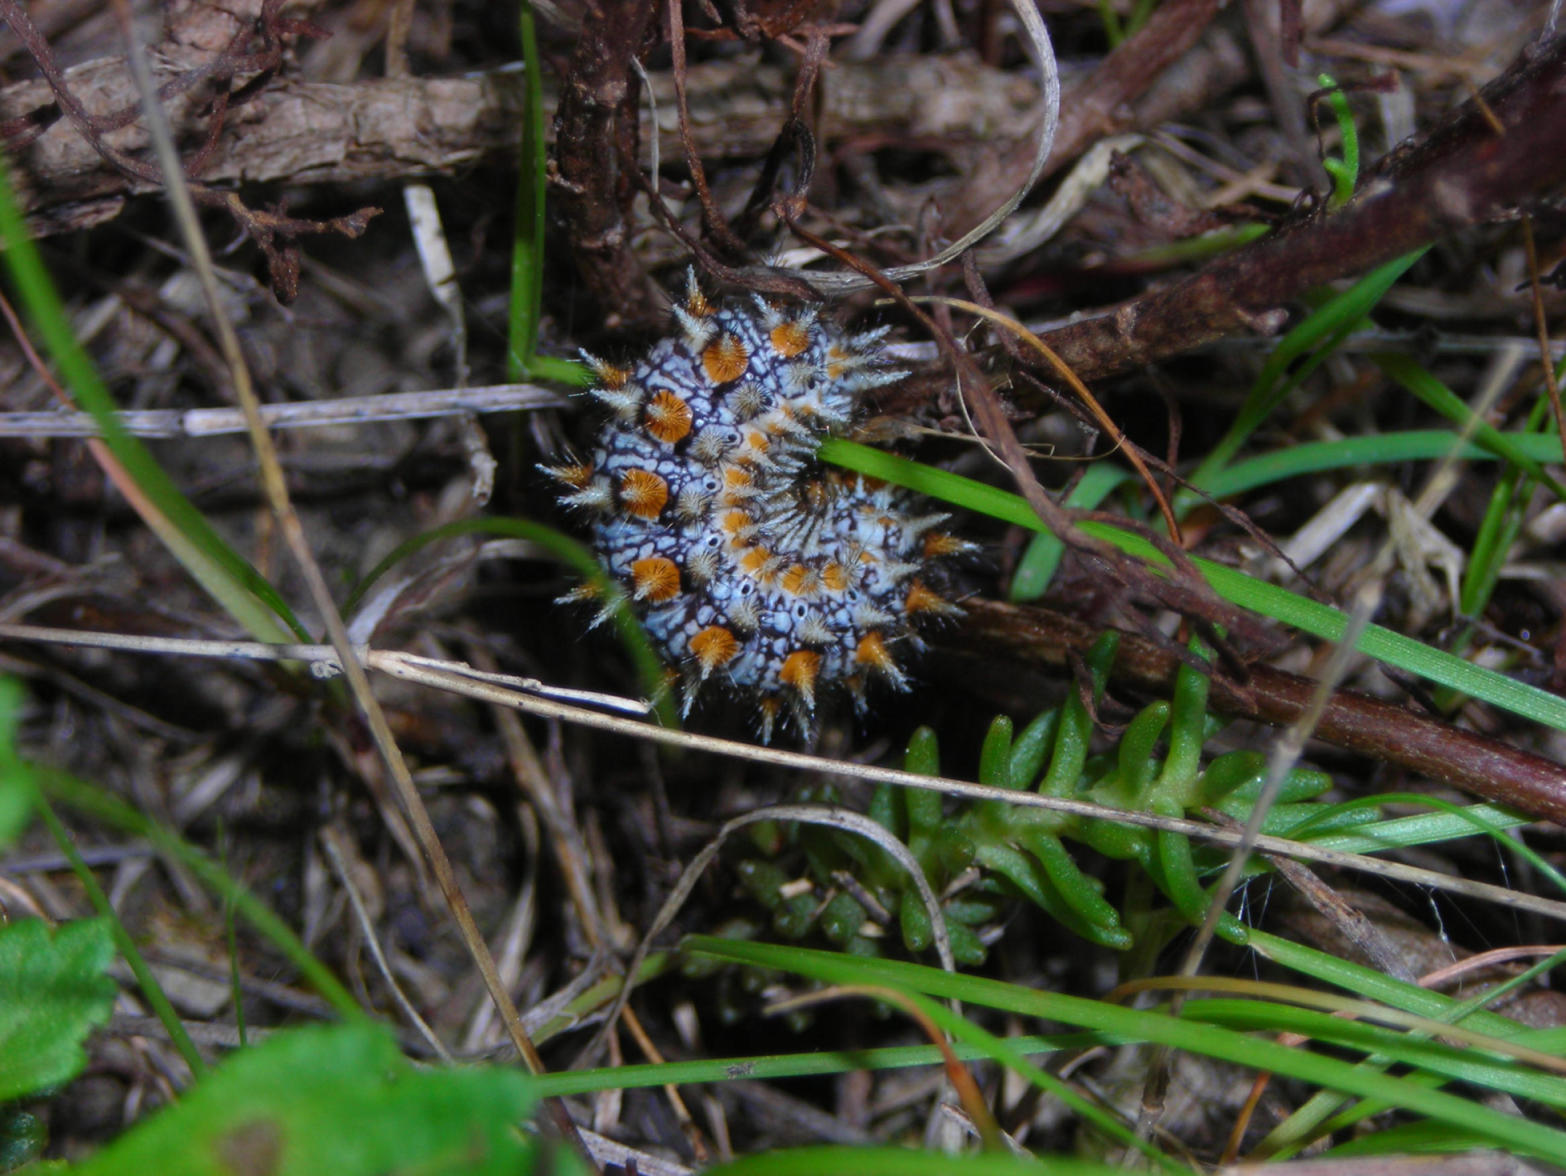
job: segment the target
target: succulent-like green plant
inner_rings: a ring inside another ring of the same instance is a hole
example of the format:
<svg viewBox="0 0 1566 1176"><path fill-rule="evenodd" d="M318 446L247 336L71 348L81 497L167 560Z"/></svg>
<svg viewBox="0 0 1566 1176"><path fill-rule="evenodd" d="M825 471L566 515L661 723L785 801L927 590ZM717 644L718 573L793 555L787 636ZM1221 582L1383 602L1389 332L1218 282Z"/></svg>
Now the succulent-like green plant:
<svg viewBox="0 0 1566 1176"><path fill-rule="evenodd" d="M974 966L985 959L984 927L995 923L1015 896L1028 899L1074 933L1103 946L1126 951L1135 941L1122 910L1105 895L1103 881L1084 870L1065 842L1074 841L1109 859L1131 862L1167 899L1181 922L1198 923L1205 917L1209 900L1202 878L1223 865L1224 853L1194 848L1186 835L1117 821L987 801L952 804L936 792L881 786L871 797L869 815L907 844L943 903L948 933L957 962ZM1261 751L1231 750L1203 763L1202 749L1223 724L1207 713L1208 676L1188 664L1178 674L1173 698L1144 706L1108 753L1091 753L1092 720L1088 705L1076 694L1016 732L1008 716L995 718L981 747L978 780L985 785L1095 802L1110 808L1179 818L1211 809L1243 822L1260 796L1266 765ZM878 846L835 829L760 825L752 842L760 852L739 863L740 876L748 892L768 909L776 931L795 940L816 930L848 952L879 953L886 929L895 920L908 951L922 952L934 941L930 916L901 866ZM1266 816L1262 831L1279 836L1316 836L1378 819L1372 808L1338 808L1319 799L1332 784L1328 775L1297 768L1288 775ZM922 774L941 774L936 735L921 727L908 743L906 768ZM1095 698L1101 697L1117 643L1108 634L1086 658ZM1231 940L1244 939L1244 927L1233 915L1223 915L1218 932ZM807 799L833 803L837 793L822 787ZM804 864L791 872L782 864L791 850Z"/></svg>

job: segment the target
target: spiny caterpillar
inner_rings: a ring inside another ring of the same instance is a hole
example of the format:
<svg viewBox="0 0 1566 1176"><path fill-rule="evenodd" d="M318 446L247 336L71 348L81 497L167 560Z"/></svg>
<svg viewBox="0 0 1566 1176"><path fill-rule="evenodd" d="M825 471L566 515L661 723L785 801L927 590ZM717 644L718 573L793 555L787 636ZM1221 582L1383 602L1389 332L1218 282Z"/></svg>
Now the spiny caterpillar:
<svg viewBox="0 0 1566 1176"><path fill-rule="evenodd" d="M826 689L844 688L862 711L867 681L876 678L897 691L909 688L898 655L923 648L914 622L961 612L926 582L928 564L974 546L937 529L946 515L910 515L908 492L819 465L814 455L821 438L846 431L865 391L900 380L906 373L884 367L876 350L887 329L849 336L808 308L785 310L764 300L718 307L701 292L692 272L685 301L673 309L680 330L659 342L631 371L583 354L600 383L592 392L610 411L589 462L540 467L566 487L563 502L591 516L593 545L612 577L625 586L661 656L682 671L684 714L711 679L757 699L763 741L785 711L802 734L811 731L818 699ZM592 589L577 589L562 600L591 598Z"/></svg>

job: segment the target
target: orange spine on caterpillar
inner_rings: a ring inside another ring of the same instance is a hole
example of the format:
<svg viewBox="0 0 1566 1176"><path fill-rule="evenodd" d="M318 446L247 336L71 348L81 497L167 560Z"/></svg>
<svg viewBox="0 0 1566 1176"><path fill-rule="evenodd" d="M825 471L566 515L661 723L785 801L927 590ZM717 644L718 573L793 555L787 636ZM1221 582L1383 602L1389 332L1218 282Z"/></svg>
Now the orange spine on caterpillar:
<svg viewBox="0 0 1566 1176"><path fill-rule="evenodd" d="M542 467L564 487L562 501L592 517L594 547L612 576L625 586L656 647L682 673L684 714L708 681L757 698L764 741L782 713L807 733L824 692L844 689L862 709L870 680L899 691L909 687L899 658L923 647L915 626L933 617L957 615L960 609L927 584L933 562L971 550L973 545L938 530L946 515L909 513L909 492L818 465L814 452L821 438L846 431L865 391L900 380L905 373L883 366L878 349L885 330L848 336L808 308L787 310L765 301L719 306L705 298L692 273L686 300L674 309L679 331L659 342L631 371L585 356L599 381L592 393L610 410L589 463Z"/></svg>

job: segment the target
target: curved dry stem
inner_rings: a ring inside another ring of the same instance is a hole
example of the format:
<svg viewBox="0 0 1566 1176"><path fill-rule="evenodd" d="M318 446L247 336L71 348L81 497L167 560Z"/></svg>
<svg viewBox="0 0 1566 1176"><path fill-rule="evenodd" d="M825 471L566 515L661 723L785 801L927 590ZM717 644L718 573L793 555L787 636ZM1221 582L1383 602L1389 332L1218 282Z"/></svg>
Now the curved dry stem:
<svg viewBox="0 0 1566 1176"><path fill-rule="evenodd" d="M1038 131L1031 165L1026 175L1006 199L969 232L925 260L884 270L885 277L899 283L946 265L984 240L1009 218L1044 173L1054 142L1060 118L1060 83L1058 67L1048 32L1032 0L1012 0L1012 5L1025 35L1023 39L1040 72L1041 93L1039 103ZM797 274L824 296L835 299L872 287L873 283L862 274L851 271L825 273L802 270Z"/></svg>
<svg viewBox="0 0 1566 1176"><path fill-rule="evenodd" d="M870 818L847 809L816 805L785 804L765 807L729 820L692 859L644 934L626 969L626 977L635 977L651 950L653 942L671 923L725 842L734 834L761 821L792 821L838 829L868 839L892 856L912 878L931 922L934 943L944 971L957 971L941 906L916 857L894 834ZM589 1064L607 1042L633 989L629 980L622 987L608 1011L604 1023L576 1061L577 1066ZM960 1012L954 1000L953 1012Z"/></svg>

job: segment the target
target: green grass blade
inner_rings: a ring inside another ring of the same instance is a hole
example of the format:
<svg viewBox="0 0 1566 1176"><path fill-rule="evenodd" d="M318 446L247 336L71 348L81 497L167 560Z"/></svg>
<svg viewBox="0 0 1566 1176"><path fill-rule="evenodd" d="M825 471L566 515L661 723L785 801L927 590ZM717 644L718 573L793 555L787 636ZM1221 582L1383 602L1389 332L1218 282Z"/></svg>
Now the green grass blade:
<svg viewBox="0 0 1566 1176"><path fill-rule="evenodd" d="M36 798L36 789L32 767L21 757L16 741L24 699L23 687L16 678L0 677L0 855L9 850L22 835L32 814Z"/></svg>
<svg viewBox="0 0 1566 1176"><path fill-rule="evenodd" d="M1239 999L1203 998L1186 1001L1182 1014L1190 1019L1243 1032L1296 1033L1315 1041L1332 1043L1366 1054L1396 1059L1398 1064L1418 1068L1440 1082L1462 1081L1532 1099L1557 1108L1566 1106L1566 1078L1531 1068L1517 1058L1487 1054L1471 1047L1448 1044L1405 1030L1268 1001ZM1566 1032L1554 1030L1549 1044L1558 1050L1566 1040Z"/></svg>
<svg viewBox="0 0 1566 1176"><path fill-rule="evenodd" d="M1447 822L1456 822L1467 828L1458 828L1451 836L1457 837L1478 834L1490 836L1499 847L1510 851L1528 863L1531 868L1558 891L1566 895L1566 876L1540 854L1522 841L1509 835L1505 829L1528 822L1527 816L1506 809L1480 805L1462 807L1436 797L1413 793L1379 793L1338 804L1324 811L1333 813L1356 808L1373 808L1394 804L1416 805L1439 810L1435 813L1356 827L1352 836L1378 838L1367 852L1401 848L1414 843L1402 839L1409 836L1422 836L1428 841L1437 828L1448 828ZM1334 838L1311 839L1305 831L1312 822L1306 822L1290 834L1296 836L1305 835L1313 844L1321 845ZM1500 818L1499 823L1488 820L1487 813L1496 813Z"/></svg>
<svg viewBox="0 0 1566 1176"><path fill-rule="evenodd" d="M1042 1160L993 1152L956 1157L937 1151L920 1151L909 1148L816 1146L768 1151L706 1169L707 1176L1124 1176L1127 1168L1083 1159L1054 1157Z"/></svg>
<svg viewBox="0 0 1566 1176"><path fill-rule="evenodd" d="M1496 483L1470 550L1459 593L1459 609L1464 617L1479 617L1487 607L1506 561L1527 517L1527 508L1537 481L1514 465ZM1548 393L1539 396L1529 418L1527 438L1544 442L1551 449L1540 456L1540 461L1555 461L1558 455L1560 437L1550 431L1555 422ZM1559 382L1566 366L1565 362L1557 369L1556 378ZM1466 644L1466 632L1459 640L1459 649Z"/></svg>
<svg viewBox="0 0 1566 1176"><path fill-rule="evenodd" d="M1231 427L1189 479L1197 488L1206 490L1211 479L1228 464L1248 438L1284 397L1321 363L1345 336L1352 332L1392 286L1423 254L1423 249L1383 264L1341 292L1333 295L1282 338L1269 356ZM1188 509L1192 502L1186 499L1184 507Z"/></svg>
<svg viewBox="0 0 1566 1176"><path fill-rule="evenodd" d="M1371 357L1380 369L1431 408L1450 420L1477 444L1548 486L1558 499L1566 500L1566 488L1525 452L1487 422L1477 418L1467 404L1410 356L1392 353L1384 353Z"/></svg>
<svg viewBox="0 0 1566 1176"><path fill-rule="evenodd" d="M1214 498L1223 499L1308 474L1358 467L1389 466L1409 462L1451 458L1465 462L1507 460L1494 451L1463 440L1462 435L1448 429L1404 431L1298 444L1234 463L1210 477L1206 490ZM1063 504L1084 509L1094 509L1112 491L1133 478L1132 472L1111 464L1107 458L1087 473ZM1556 434L1516 431L1499 433L1504 445L1534 463L1547 463L1560 458L1561 444Z"/></svg>
<svg viewBox="0 0 1566 1176"><path fill-rule="evenodd" d="M1313 978L1321 984L1335 986L1361 997L1434 1021L1462 1024L1471 1030L1559 1054L1558 1029L1532 1030L1482 1007L1500 994L1489 989L1466 1001L1459 1001L1321 951L1253 929L1249 944L1262 956ZM1329 1130L1326 1124L1346 1099L1335 1091L1318 1091L1257 1145L1257 1154L1278 1159L1295 1153ZM1382 1101L1372 1097L1339 1114L1333 1123L1350 1123L1387 1108ZM1392 1059L1382 1057L1362 1064L1367 1071L1380 1072ZM1430 1075L1418 1075L1410 1080L1434 1084L1440 1080ZM1552 966L1551 960L1524 972Z"/></svg>
<svg viewBox="0 0 1566 1176"><path fill-rule="evenodd" d="M1463 440L1459 434L1446 430L1415 430L1300 444L1236 463L1210 478L1206 491L1216 498L1224 498L1306 474L1360 466L1386 466L1405 462L1439 460L1448 457L1464 461L1497 461L1498 453ZM1560 442L1556 436L1519 432L1498 433L1506 446L1534 462L1547 462L1560 457Z"/></svg>
<svg viewBox="0 0 1566 1176"><path fill-rule="evenodd" d="M535 1077L540 1097L567 1097L604 1091L732 1081L738 1078L757 1081L838 1075L856 1070L881 1071L942 1064L943 1056L935 1046L925 1045L856 1050L836 1050L636 1064L585 1070L552 1072ZM1009 1046L1023 1056L1047 1055L1089 1047L1096 1041L1090 1034L1074 1033L1010 1038ZM962 1060L985 1060L992 1057L976 1044L956 1042L953 1052Z"/></svg>
<svg viewBox="0 0 1566 1176"><path fill-rule="evenodd" d="M1310 978L1320 984L1340 988L1358 997L1433 1020L1445 1021L1460 1013L1464 1024L1473 1030L1497 1037L1530 1041L1530 1032L1513 1020L1482 1010L1465 1013L1459 1002L1443 994L1406 983L1386 974L1320 950L1253 928L1247 945L1267 959Z"/></svg>
<svg viewBox="0 0 1566 1176"><path fill-rule="evenodd" d="M93 872L82 858L69 831L59 820L46 796L40 794L37 799L37 812L66 859L93 908L109 927L117 950L129 967L151 1009L170 1036L171 1042L193 1075L198 1077L206 1072L206 1064L190 1038L179 1015L130 935Z"/></svg>
<svg viewBox="0 0 1566 1176"><path fill-rule="evenodd" d="M544 255L547 230L545 195L547 168L542 84L543 68L531 3L522 0L518 15L527 109L522 120L511 271L506 369L508 379L515 382L528 378L543 379L579 386L590 384L591 376L584 366L569 360L536 355L539 322L543 312Z"/></svg>
<svg viewBox="0 0 1566 1176"><path fill-rule="evenodd" d="M521 0L518 15L527 105L522 120L511 273L511 294L508 319L507 377L518 382L530 373L542 309L543 258L546 227L544 189L546 160L543 121L542 68L532 7L528 0Z"/></svg>
<svg viewBox="0 0 1566 1176"><path fill-rule="evenodd" d="M1447 841L1480 833L1491 833L1523 826L1534 822L1536 818L1501 807L1485 804L1452 807L1450 811L1423 813L1390 819L1356 827L1352 832L1328 834L1310 839L1311 845L1345 853L1368 854ZM1376 796L1368 798L1378 805L1386 802L1386 798ZM1427 804L1433 798L1423 798Z"/></svg>
<svg viewBox="0 0 1566 1176"><path fill-rule="evenodd" d="M1017 565L1012 578L1009 599L1015 602L1024 602L1038 599L1044 593L1053 577L1065 550L1063 542L1052 534L1045 533L1035 536ZM1073 509L1095 510L1111 492L1131 478L1130 473L1107 462L1099 462L1087 470L1063 501L1063 505Z"/></svg>
<svg viewBox="0 0 1566 1176"><path fill-rule="evenodd" d="M949 1039L975 1046L989 1058L1019 1074L1040 1090L1052 1096L1120 1146L1137 1151L1167 1170L1179 1171L1182 1167L1171 1158L1159 1152L1104 1108L1082 1097L1071 1086L1033 1064L1006 1039L996 1036L969 1022L938 1002L916 994L904 993L924 1015L939 1026Z"/></svg>
<svg viewBox="0 0 1566 1176"><path fill-rule="evenodd" d="M1377 625L1367 625L1355 647L1368 656L1536 722L1566 731L1566 699L1484 668ZM924 466L893 454L834 438L821 445L823 459L1032 531L1048 530L1022 497L949 472ZM1327 641L1341 641L1349 625L1346 613L1209 560L1193 557L1194 565L1221 598ZM1081 530L1155 566L1168 564L1166 557L1144 538L1120 527L1098 522L1082 523Z"/></svg>
<svg viewBox="0 0 1566 1176"><path fill-rule="evenodd" d="M536 1078L539 1097L561 1096L671 1084L732 1081L740 1077L748 1081L847 1073L853 1070L882 1070L943 1063L944 1056L934 1045L855 1051L837 1051L636 1065L545 1075ZM964 1060L989 1060L1008 1067L1042 1090L1062 1102L1104 1134L1124 1147L1136 1149L1164 1168L1180 1172L1181 1166L1145 1143L1115 1117L1030 1061L1028 1055L1086 1048L1098 1042L1086 1034L1064 1034L1045 1037L999 1038L951 1013L944 1005L914 995L909 998L950 1037L954 1054Z"/></svg>
<svg viewBox="0 0 1566 1176"><path fill-rule="evenodd" d="M1374 467L1451 458L1466 461L1504 461L1497 452L1466 441L1451 430L1413 430L1294 445L1238 462L1211 475L1205 491L1214 499L1223 499L1304 475L1362 466ZM1039 535L1029 545L1013 574L1009 598L1020 603L1036 599L1046 590L1065 548L1053 535ZM1135 475L1105 458L1087 472L1062 502L1067 507L1091 510ZM1560 440L1552 433L1508 432L1498 434L1509 448L1536 463L1551 462L1560 456ZM1477 565L1484 539L1482 531L1470 562ZM1465 595L1464 615L1474 615L1476 610ZM1472 568L1464 588L1473 576Z"/></svg>
<svg viewBox="0 0 1566 1176"><path fill-rule="evenodd" d="M1509 1116L1465 1098L1396 1077L1370 1072L1360 1066L1213 1026L1199 1024L1154 1011L1135 1009L892 960L852 958L800 948L693 936L682 945L688 955L786 971L832 984L876 984L1104 1032L1209 1056L1367 1098L1379 1098L1405 1110L1483 1135L1495 1145L1559 1163L1566 1159L1566 1131Z"/></svg>
<svg viewBox="0 0 1566 1176"><path fill-rule="evenodd" d="M12 189L7 169L0 155L0 238L6 243L3 260L29 318L75 401L95 419L104 443L135 484L121 491L141 494L152 507L142 517L203 589L256 639L277 642L313 640L272 586L223 540L162 469L143 444L122 427L115 402L73 332L66 312L31 238Z"/></svg>

